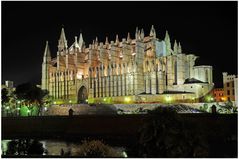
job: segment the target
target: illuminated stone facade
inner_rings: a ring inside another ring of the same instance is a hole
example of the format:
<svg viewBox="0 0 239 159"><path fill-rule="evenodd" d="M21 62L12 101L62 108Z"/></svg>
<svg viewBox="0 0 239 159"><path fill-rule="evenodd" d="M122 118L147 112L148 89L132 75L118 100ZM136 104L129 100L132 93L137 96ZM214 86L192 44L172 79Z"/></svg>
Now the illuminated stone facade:
<svg viewBox="0 0 239 159"><path fill-rule="evenodd" d="M218 102L223 102L227 100L224 96L224 89L222 88L214 88L212 92L212 94L214 98L215 101Z"/></svg>
<svg viewBox="0 0 239 159"><path fill-rule="evenodd" d="M237 79L236 75L228 75L228 73L226 72L221 73L223 74L223 81L224 95L226 99L226 100L235 101L236 98L234 97L237 96Z"/></svg>
<svg viewBox="0 0 239 159"><path fill-rule="evenodd" d="M63 27L58 43L58 50L56 59L51 57L48 41L46 44L43 60L42 69L42 89L47 89L52 96L56 99L64 101L70 101L73 103L79 103L87 101L90 103L134 103L157 102L177 102L194 101L202 97L206 94L213 88L212 73L212 66L195 66L195 61L198 57L192 54L185 54L182 50L180 43L175 42L172 49L168 31L163 40L156 38L156 31L152 25L149 36L145 35L143 29L139 30L136 27L135 37L133 40L128 32L127 38L119 39L117 34L115 41L109 41L107 37L104 43L99 42L97 38L87 48L81 33L78 41L76 36L75 41L69 48L68 45Z"/></svg>

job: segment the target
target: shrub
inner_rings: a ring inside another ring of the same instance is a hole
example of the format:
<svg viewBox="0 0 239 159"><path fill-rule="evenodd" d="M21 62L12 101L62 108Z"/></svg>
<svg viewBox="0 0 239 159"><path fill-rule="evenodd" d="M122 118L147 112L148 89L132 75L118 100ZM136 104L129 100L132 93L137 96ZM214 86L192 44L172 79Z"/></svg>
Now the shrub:
<svg viewBox="0 0 239 159"><path fill-rule="evenodd" d="M92 140L90 141L84 140L82 144L79 148L77 155L79 155L81 157L93 157L97 158L104 157L123 157L121 153L115 149L109 146L98 140Z"/></svg>

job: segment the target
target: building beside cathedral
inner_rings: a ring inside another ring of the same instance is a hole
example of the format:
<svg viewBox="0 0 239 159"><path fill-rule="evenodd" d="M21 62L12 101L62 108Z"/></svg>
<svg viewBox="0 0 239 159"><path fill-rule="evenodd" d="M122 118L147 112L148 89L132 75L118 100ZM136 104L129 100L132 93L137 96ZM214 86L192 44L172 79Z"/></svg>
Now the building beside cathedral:
<svg viewBox="0 0 239 159"><path fill-rule="evenodd" d="M57 57L52 59L48 42L46 44L42 66L42 89L47 89L50 95L60 102L81 103L87 102L92 103L133 103L162 102L166 103L177 102L190 102L199 100L211 91L214 86L212 76L212 66L202 65L204 66L195 66L195 60L199 57L192 54L186 54L182 49L181 45L175 41L172 49L169 35L167 31L163 40L156 37L156 32L153 25L148 36L144 34L144 30L136 28L135 38L132 38L128 32L127 38L119 39L117 34L115 41L109 41L107 37L104 43L97 40L97 37L87 48L81 33L79 39L75 36L75 41L72 45L68 46L67 39L65 35L64 28L62 28L60 37L58 43Z"/></svg>

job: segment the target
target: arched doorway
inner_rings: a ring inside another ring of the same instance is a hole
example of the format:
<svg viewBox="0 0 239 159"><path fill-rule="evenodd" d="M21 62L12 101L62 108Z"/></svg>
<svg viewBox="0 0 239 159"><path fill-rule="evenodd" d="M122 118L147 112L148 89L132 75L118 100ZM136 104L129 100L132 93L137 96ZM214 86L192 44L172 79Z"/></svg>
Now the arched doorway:
<svg viewBox="0 0 239 159"><path fill-rule="evenodd" d="M83 86L79 89L78 94L78 103L87 103L86 100L88 97L87 90L85 86Z"/></svg>

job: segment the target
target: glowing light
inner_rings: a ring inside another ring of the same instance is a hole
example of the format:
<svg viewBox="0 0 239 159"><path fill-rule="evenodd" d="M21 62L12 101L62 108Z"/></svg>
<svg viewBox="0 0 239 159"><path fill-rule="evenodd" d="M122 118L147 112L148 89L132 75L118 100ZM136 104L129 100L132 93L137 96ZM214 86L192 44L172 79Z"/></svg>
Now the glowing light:
<svg viewBox="0 0 239 159"><path fill-rule="evenodd" d="M205 98L207 102L212 102L214 99L211 95L207 95L209 96L205 96L207 97Z"/></svg>
<svg viewBox="0 0 239 159"><path fill-rule="evenodd" d="M88 102L88 99L84 100L87 102Z"/></svg>
<svg viewBox="0 0 239 159"><path fill-rule="evenodd" d="M7 105L6 109L10 109L9 105L8 107Z"/></svg>
<svg viewBox="0 0 239 159"><path fill-rule="evenodd" d="M21 102L22 101L17 101L17 104L20 104Z"/></svg>
<svg viewBox="0 0 239 159"><path fill-rule="evenodd" d="M132 56L136 55L136 52L134 52L133 51Z"/></svg>
<svg viewBox="0 0 239 159"><path fill-rule="evenodd" d="M227 99L225 97L221 97L221 100L224 101Z"/></svg>
<svg viewBox="0 0 239 159"><path fill-rule="evenodd" d="M47 107L44 107L44 110L47 111Z"/></svg>
<svg viewBox="0 0 239 159"><path fill-rule="evenodd" d="M54 101L54 104L56 104L56 101Z"/></svg>
<svg viewBox="0 0 239 159"><path fill-rule="evenodd" d="M125 102L130 102L130 97L125 97Z"/></svg>
<svg viewBox="0 0 239 159"><path fill-rule="evenodd" d="M71 99L70 101L69 99L69 103L72 103Z"/></svg>
<svg viewBox="0 0 239 159"><path fill-rule="evenodd" d="M123 155L126 159L128 157L125 151L123 151Z"/></svg>
<svg viewBox="0 0 239 159"><path fill-rule="evenodd" d="M106 101L106 98L102 99L105 101Z"/></svg>
<svg viewBox="0 0 239 159"><path fill-rule="evenodd" d="M17 109L18 110L20 110L19 106Z"/></svg>
<svg viewBox="0 0 239 159"><path fill-rule="evenodd" d="M82 79L82 72L77 72L77 79Z"/></svg>
<svg viewBox="0 0 239 159"><path fill-rule="evenodd" d="M172 99L170 96L166 96L166 102L170 102Z"/></svg>
<svg viewBox="0 0 239 159"><path fill-rule="evenodd" d="M27 110L28 113L30 113L30 110Z"/></svg>

